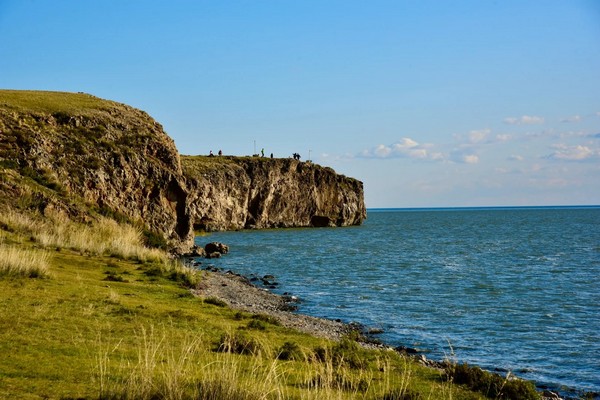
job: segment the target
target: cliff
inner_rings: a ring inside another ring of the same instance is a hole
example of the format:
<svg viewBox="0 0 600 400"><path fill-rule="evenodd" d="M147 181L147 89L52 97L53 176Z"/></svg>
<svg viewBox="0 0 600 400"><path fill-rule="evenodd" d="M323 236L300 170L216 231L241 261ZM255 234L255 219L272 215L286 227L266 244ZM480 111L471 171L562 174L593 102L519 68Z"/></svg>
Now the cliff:
<svg viewBox="0 0 600 400"><path fill-rule="evenodd" d="M195 229L210 230L224 230L252 228L348 226L361 224L366 215L363 199L363 185L360 181L337 174L333 169L291 159L276 159L253 157L224 157L182 156L182 167L189 180L190 213Z"/></svg>
<svg viewBox="0 0 600 400"><path fill-rule="evenodd" d="M81 220L101 214L139 224L175 247L192 244L194 229L218 230L248 228L306 226L337 226L359 224L366 215L363 201L362 184L358 181L335 174L333 170L294 160L223 157L180 157L173 141L164 131L161 125L144 112L126 105L81 93L0 90L0 202L23 208L37 209L43 213L49 209L58 210Z"/></svg>

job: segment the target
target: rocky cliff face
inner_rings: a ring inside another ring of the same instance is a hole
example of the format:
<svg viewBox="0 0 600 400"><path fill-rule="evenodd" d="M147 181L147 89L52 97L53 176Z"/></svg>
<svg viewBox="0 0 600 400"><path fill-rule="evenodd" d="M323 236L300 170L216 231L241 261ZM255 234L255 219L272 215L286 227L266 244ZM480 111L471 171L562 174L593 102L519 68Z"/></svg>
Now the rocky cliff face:
<svg viewBox="0 0 600 400"><path fill-rule="evenodd" d="M367 217L363 199L363 187L361 181L336 174L332 169L292 159L275 159L252 157L199 157L182 156L183 173L189 178L189 196L191 217L195 228L206 230L221 230L250 228L347 226L359 224Z"/></svg>
<svg viewBox="0 0 600 400"><path fill-rule="evenodd" d="M44 212L48 207L61 209L74 217L92 210L111 216L125 217L132 221L138 221L173 244L189 242L193 237L187 207L187 192L178 153L173 141L164 132L161 126L144 112L122 104L104 100L85 94L42 92L0 91L0 166L2 173L0 188L6 199L24 198L25 206L33 206Z"/></svg>
<svg viewBox="0 0 600 400"><path fill-rule="evenodd" d="M138 222L170 242L173 247L192 244L194 229L218 230L248 228L303 226L337 226L359 224L366 215L363 200L362 183L336 174L333 170L294 160L214 157L183 157L184 169L173 140L166 135L161 126L144 112L122 104L104 100L85 94L0 90L0 203L12 203L22 207L36 208L43 212L48 208L59 209L75 217L84 218L93 212Z"/></svg>

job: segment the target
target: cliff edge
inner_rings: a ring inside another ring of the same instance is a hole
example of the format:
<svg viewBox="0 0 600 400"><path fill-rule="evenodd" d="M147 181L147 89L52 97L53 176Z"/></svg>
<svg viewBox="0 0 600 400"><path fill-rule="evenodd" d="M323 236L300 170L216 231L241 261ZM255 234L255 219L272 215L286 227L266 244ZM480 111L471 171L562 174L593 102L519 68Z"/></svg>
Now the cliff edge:
<svg viewBox="0 0 600 400"><path fill-rule="evenodd" d="M194 228L198 230L224 230L262 228L344 226L361 224L366 217L366 211L363 199L363 185L360 181L337 174L333 169L293 159L274 159L258 157L236 157L182 156L182 168L189 181L190 212Z"/></svg>
<svg viewBox="0 0 600 400"><path fill-rule="evenodd" d="M83 220L103 215L142 225L151 237L158 237L171 247L184 247L193 244L194 229L215 230L251 228L306 226L339 226L360 224L366 215L361 182L338 175L332 169L290 159L270 159L247 157L220 157L180 156L173 141L164 131L161 125L144 112L129 106L82 93L0 90L0 202L24 209L34 209L44 213L49 209L62 212L73 218Z"/></svg>

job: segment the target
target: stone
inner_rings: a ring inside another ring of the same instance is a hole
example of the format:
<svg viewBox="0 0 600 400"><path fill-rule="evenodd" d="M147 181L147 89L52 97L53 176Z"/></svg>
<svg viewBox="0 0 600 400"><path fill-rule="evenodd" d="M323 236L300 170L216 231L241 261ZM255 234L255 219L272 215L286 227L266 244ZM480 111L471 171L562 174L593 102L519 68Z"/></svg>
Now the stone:
<svg viewBox="0 0 600 400"><path fill-rule="evenodd" d="M417 349L404 346L397 346L399 347L395 347L395 351L396 351L400 353L411 354L417 354L418 352L418 350Z"/></svg>
<svg viewBox="0 0 600 400"><path fill-rule="evenodd" d="M218 242L212 242L205 245L204 249L207 254L213 253L217 252L221 254L227 254L229 251L229 247L226 245L222 243Z"/></svg>

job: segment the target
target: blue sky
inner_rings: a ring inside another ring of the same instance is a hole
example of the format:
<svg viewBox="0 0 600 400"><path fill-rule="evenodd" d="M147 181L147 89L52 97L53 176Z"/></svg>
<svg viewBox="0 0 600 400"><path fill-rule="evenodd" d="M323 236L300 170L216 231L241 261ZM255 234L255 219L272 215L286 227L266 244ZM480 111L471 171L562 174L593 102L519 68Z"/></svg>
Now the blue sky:
<svg viewBox="0 0 600 400"><path fill-rule="evenodd" d="M600 1L350 1L156 1L0 0L0 88L81 91L142 108L162 123L182 154L205 154L222 149L225 154L249 155L262 148L284 158L295 152L364 182L367 207L405 207L600 204Z"/></svg>

